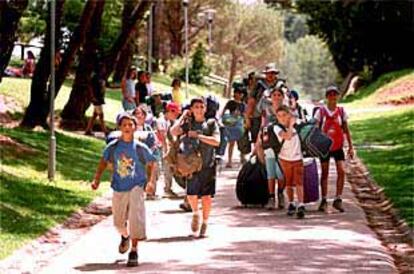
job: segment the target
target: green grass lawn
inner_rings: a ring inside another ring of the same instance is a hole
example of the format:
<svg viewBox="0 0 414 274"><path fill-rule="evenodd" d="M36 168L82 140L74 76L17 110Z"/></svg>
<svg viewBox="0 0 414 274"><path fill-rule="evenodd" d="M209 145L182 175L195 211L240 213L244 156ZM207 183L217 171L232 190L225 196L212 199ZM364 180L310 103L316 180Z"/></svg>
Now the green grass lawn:
<svg viewBox="0 0 414 274"><path fill-rule="evenodd" d="M414 227L414 118L414 109L412 106L410 110L405 109L382 113L371 114L363 116L358 116L357 119L351 120L350 124L354 142L357 147L358 155L368 167L371 174L377 183L384 188L387 195L390 198L411 227Z"/></svg>
<svg viewBox="0 0 414 274"><path fill-rule="evenodd" d="M57 174L55 182L49 182L47 178L48 140L48 132L34 132L18 128L12 129L0 128L1 134L10 137L30 150L20 151L13 146L2 146L0 150L1 160L0 167L1 171L0 178L0 243L0 259L4 258L14 250L45 232L50 228L64 220L74 211L86 205L95 197L108 189L109 184L105 183L99 192L91 191L89 183L92 178L104 145L104 141L62 132L57 132ZM102 180L109 181L108 173Z"/></svg>
<svg viewBox="0 0 414 274"><path fill-rule="evenodd" d="M0 94L14 98L20 105L25 107L29 104L30 98L30 90L31 80L29 79L12 78L4 77L0 86ZM113 123L116 119L116 115L122 110L121 100L122 98L121 89L107 89L105 101L106 103L104 107L105 115L105 122ZM69 97L73 80L67 80L62 87L55 101L55 108L57 112L61 111L66 103ZM196 96L200 96L205 95L211 91L217 96L222 90L217 86L213 86L210 88L189 84L189 97L192 98ZM170 91L171 89L170 84L172 80L169 76L163 75L152 75L154 89L164 92ZM93 109L91 106L86 113L87 116L91 116ZM183 93L185 84L181 84Z"/></svg>
<svg viewBox="0 0 414 274"><path fill-rule="evenodd" d="M57 172L56 181L51 183L47 180L48 146L48 132L30 131L18 128L13 129L0 127L0 134L11 138L27 149L22 151L13 146L1 145L0 150L0 243L0 259L4 258L29 241L39 236L52 227L66 219L72 212L86 205L95 197L109 188L109 184L104 184L98 193L91 191L89 183L92 178L104 145L103 141L63 131L56 132L57 146ZM13 98L21 108L11 115L17 119L22 117L24 109L29 104L31 79L5 78L0 85L0 94ZM106 94L105 115L106 122L113 124L117 114L121 109L121 89L108 89ZM61 111L70 95L72 80L66 80L55 101L56 112ZM156 89L162 91L169 91L171 79L166 76L154 75L153 82ZM190 85L190 97L207 94L207 88ZM108 172L103 178L104 182L109 180ZM87 115L92 115L92 108L88 108Z"/></svg>
<svg viewBox="0 0 414 274"><path fill-rule="evenodd" d="M394 86L399 84L399 81L403 81L408 78L413 79L414 77L414 69L403 69L405 70L396 71L384 74L385 75L380 76L377 80L370 84L361 88L356 94L349 96L342 100L343 103L347 103L349 106L356 107L365 107L368 105L372 105L376 103L375 101L378 90L383 87L391 88Z"/></svg>

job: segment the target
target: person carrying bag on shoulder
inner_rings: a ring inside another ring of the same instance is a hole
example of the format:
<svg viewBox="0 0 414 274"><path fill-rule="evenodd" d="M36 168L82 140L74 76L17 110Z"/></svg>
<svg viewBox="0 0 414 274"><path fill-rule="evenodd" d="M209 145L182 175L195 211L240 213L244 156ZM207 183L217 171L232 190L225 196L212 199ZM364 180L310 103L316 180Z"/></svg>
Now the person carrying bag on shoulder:
<svg viewBox="0 0 414 274"><path fill-rule="evenodd" d="M206 237L207 225L212 205L212 198L215 194L216 178L215 148L219 146L220 142L220 134L218 125L214 119L205 120L206 105L203 99L199 98L191 99L190 110L185 110L181 116L171 129L172 136L179 136L184 142L180 144L180 149L186 149L186 146L190 148L198 149L202 157L202 165L201 170L194 173L187 177L187 199L191 206L193 214L191 225L192 236L197 237ZM199 202L199 197L201 197L202 209L202 223L200 229L200 218L198 206ZM179 165L179 160L177 158L177 165Z"/></svg>
<svg viewBox="0 0 414 274"><path fill-rule="evenodd" d="M319 211L326 212L328 204L327 203L329 165L330 157L335 159L337 173L336 192L336 196L333 203L333 207L340 212L344 212L341 196L343 191L345 178L345 155L343 147L345 135L349 146L348 151L348 156L352 159L354 156L354 151L350 131L348 125L348 116L343 107L338 106L338 102L340 91L336 86L329 86L326 90L325 96L327 100L327 106L322 106L316 111L315 116L318 125L321 129L333 142L328 156L324 158L320 158L322 169L321 183L322 191L322 199L319 207Z"/></svg>

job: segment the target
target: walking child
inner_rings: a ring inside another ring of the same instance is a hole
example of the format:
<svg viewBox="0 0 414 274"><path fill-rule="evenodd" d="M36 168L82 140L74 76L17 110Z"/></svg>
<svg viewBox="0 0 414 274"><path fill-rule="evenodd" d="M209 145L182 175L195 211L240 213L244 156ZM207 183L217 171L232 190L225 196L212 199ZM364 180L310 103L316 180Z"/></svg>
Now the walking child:
<svg viewBox="0 0 414 274"><path fill-rule="evenodd" d="M101 175L109 164L113 165L113 170L111 182L111 186L113 190L112 203L112 209L114 221L114 225L122 237L119 246L119 252L122 254L129 250L131 240L132 246L128 256L127 266L134 266L138 265L138 241L146 239L144 196L144 191L152 193L154 189L155 177L155 158L147 146L140 142L134 140L134 133L137 123L135 117L128 113L123 113L118 116L117 123L121 133L121 137L109 143L104 151L91 186L93 190L98 189L100 182ZM147 181L146 166L150 169L150 175Z"/></svg>
<svg viewBox="0 0 414 274"><path fill-rule="evenodd" d="M296 120L291 113L289 107L285 106L278 107L277 114L278 124L274 126L274 131L281 146L279 154L279 160L284 174L284 178L289 204L287 214L292 217L296 213L298 219L304 218L305 214L303 186L304 167L303 162L303 157L299 135L294 128ZM296 186L296 191L297 199L299 203L296 212L296 205L294 201L294 192L293 187Z"/></svg>
<svg viewBox="0 0 414 274"><path fill-rule="evenodd" d="M322 170L321 181L322 195L322 199L318 210L325 212L327 209L327 197L328 187L329 165L330 158L334 158L336 165L337 174L336 191L336 196L333 203L333 207L340 212L344 212L341 196L343 191L345 178L345 156L343 147L344 143L344 136L345 134L348 144L348 156L353 159L354 153L350 131L348 125L348 116L344 109L337 105L340 93L338 88L335 86L329 86L326 90L327 105L319 108L315 114L315 118L322 131L330 137L333 142L328 157L320 159Z"/></svg>

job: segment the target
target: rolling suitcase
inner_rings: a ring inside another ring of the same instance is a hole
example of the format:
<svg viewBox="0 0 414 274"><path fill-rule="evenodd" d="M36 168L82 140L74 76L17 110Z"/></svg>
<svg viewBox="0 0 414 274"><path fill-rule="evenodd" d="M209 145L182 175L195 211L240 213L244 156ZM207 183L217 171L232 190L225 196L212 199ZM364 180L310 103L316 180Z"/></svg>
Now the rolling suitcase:
<svg viewBox="0 0 414 274"><path fill-rule="evenodd" d="M265 166L258 161L256 157L253 157L243 165L238 175L236 186L236 193L237 197L241 204L245 206L250 205L259 205L264 206L268 202L269 196L267 180L267 176Z"/></svg>
<svg viewBox="0 0 414 274"><path fill-rule="evenodd" d="M315 159L311 158L313 159L305 159L304 162L304 179L303 183L304 199L304 203L308 203L313 202L319 200L319 182L317 166Z"/></svg>

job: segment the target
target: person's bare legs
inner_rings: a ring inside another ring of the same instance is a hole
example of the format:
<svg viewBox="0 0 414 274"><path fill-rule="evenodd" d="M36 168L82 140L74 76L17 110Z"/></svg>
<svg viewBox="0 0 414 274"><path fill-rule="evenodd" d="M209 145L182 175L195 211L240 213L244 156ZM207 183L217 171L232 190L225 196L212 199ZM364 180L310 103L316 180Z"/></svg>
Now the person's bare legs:
<svg viewBox="0 0 414 274"><path fill-rule="evenodd" d="M207 228L208 220L211 211L212 205L212 197L209 195L205 195L207 196L202 196L202 207L203 219L200 231L200 237L205 237Z"/></svg>
<svg viewBox="0 0 414 274"><path fill-rule="evenodd" d="M337 197L339 197L342 195L344 186L345 176L345 166L344 161L337 161L336 163L337 175L336 194Z"/></svg>
<svg viewBox="0 0 414 274"><path fill-rule="evenodd" d="M98 115L99 121L100 121L101 129L105 134L107 133L107 129L105 125L104 116L104 114L102 113Z"/></svg>
<svg viewBox="0 0 414 274"><path fill-rule="evenodd" d="M328 186L329 166L329 161L325 161L327 162L321 162L321 167L322 171L321 178L321 187L322 197L321 202L319 206L318 210L324 212L327 210L327 200Z"/></svg>
<svg viewBox="0 0 414 274"><path fill-rule="evenodd" d="M321 182L322 198L326 198L327 197L328 187L329 166L329 161L327 162L322 162L321 165L322 171L321 178Z"/></svg>
<svg viewBox="0 0 414 274"><path fill-rule="evenodd" d="M230 143L229 141L228 152L228 162L226 166L227 167L231 168L232 166L232 159L235 143L235 141L231 141Z"/></svg>
<svg viewBox="0 0 414 274"><path fill-rule="evenodd" d="M342 201L341 196L343 191L345 178L345 165L344 161L336 161L337 178L336 187L336 195L335 199L333 203L333 207L340 212L344 212L345 211L342 205Z"/></svg>
<svg viewBox="0 0 414 274"><path fill-rule="evenodd" d="M93 126L94 123L97 117L97 114L94 112L88 123L87 127L85 131L85 134L87 134L91 133Z"/></svg>
<svg viewBox="0 0 414 274"><path fill-rule="evenodd" d="M199 217L198 200L198 196L196 195L187 195L187 199L191 207L193 214L191 225L191 229L193 233L193 236L196 236L197 231L198 233L199 225Z"/></svg>
<svg viewBox="0 0 414 274"><path fill-rule="evenodd" d="M274 194L275 192L276 181L273 177L272 179L268 179L268 188L270 195Z"/></svg>

